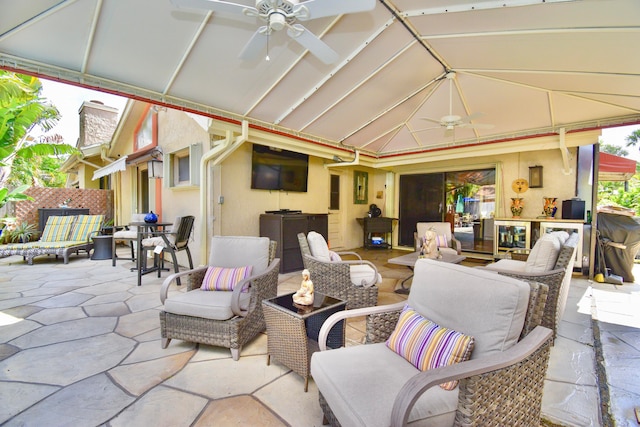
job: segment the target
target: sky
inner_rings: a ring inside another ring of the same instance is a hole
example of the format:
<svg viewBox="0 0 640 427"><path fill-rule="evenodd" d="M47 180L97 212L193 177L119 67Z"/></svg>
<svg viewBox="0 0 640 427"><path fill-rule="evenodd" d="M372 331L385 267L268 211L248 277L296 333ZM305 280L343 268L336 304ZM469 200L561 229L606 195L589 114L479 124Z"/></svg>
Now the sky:
<svg viewBox="0 0 640 427"><path fill-rule="evenodd" d="M41 79L43 86L42 96L48 100L59 109L62 117L58 124L50 133L63 135L65 142L71 145L75 145L79 135L79 109L84 101L95 100L102 101L105 105L119 109L118 119L128 99L123 97L47 80ZM625 138L635 130L640 129L640 125L636 125L607 129L603 129L601 141L608 144L620 146L630 152L628 157L640 162L640 147L626 147Z"/></svg>

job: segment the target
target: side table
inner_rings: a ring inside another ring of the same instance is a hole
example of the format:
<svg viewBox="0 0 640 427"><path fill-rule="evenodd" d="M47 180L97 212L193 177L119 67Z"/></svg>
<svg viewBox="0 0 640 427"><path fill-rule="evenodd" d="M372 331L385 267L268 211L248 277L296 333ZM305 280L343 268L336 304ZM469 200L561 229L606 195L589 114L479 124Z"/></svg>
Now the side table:
<svg viewBox="0 0 640 427"><path fill-rule="evenodd" d="M346 301L315 292L313 305L305 306L294 304L292 298L293 293L267 299L262 302L268 340L267 344L268 348L267 362L268 366L272 357L298 374L305 379L304 391L308 392L308 379L310 375L310 359L313 352L318 351L317 339L321 327L325 320L331 315L346 308ZM345 325L344 320L337 323L330 331L327 342L328 347L337 348L344 345L345 331Z"/></svg>
<svg viewBox="0 0 640 427"><path fill-rule="evenodd" d="M112 245L113 235L96 235L92 237L93 243L93 252L91 256L91 260L103 260L112 258Z"/></svg>

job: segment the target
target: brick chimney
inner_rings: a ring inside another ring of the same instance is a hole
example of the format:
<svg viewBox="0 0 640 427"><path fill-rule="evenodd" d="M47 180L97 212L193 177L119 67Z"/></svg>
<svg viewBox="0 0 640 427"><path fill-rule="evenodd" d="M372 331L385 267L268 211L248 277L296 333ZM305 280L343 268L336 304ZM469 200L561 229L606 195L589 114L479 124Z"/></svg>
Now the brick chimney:
<svg viewBox="0 0 640 427"><path fill-rule="evenodd" d="M80 130L79 135L78 148L86 147L109 143L117 126L117 117L118 109L104 105L101 101L92 100L83 102L79 110L80 120Z"/></svg>

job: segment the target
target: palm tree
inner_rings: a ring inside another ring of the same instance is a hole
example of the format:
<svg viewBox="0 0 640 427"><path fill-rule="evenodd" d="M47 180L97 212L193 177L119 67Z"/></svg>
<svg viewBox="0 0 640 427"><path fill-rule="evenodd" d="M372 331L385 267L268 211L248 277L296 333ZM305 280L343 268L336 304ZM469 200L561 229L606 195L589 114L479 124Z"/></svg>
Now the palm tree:
<svg viewBox="0 0 640 427"><path fill-rule="evenodd" d="M627 142L627 146L636 146L640 141L640 129L636 129L638 130L633 131L630 135L625 138Z"/></svg>
<svg viewBox="0 0 640 427"><path fill-rule="evenodd" d="M39 127L45 132L51 129L59 119L59 113L56 107L47 103L40 95L42 88L41 81L37 78L0 70L0 188L5 188L12 171L12 165L17 158L28 162L37 157L76 153L77 149L71 145L34 140L28 135L34 128ZM32 182L23 182L28 185Z"/></svg>

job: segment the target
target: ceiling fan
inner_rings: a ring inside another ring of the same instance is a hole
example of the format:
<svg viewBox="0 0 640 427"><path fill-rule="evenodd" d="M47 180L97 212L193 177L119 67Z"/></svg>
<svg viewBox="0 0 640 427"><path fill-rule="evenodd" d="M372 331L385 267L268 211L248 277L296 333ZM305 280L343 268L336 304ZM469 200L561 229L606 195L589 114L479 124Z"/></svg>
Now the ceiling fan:
<svg viewBox="0 0 640 427"><path fill-rule="evenodd" d="M450 70L444 77L449 81L449 114L444 116L438 120L424 117L421 119L439 124L437 126L416 130L413 133L434 129L443 128L445 129L445 137L454 135L455 129L458 128L486 129L490 129L495 126L491 124L471 123L471 121L483 115L482 113L475 113L465 117L452 114L452 105L453 83L456 73Z"/></svg>
<svg viewBox="0 0 640 427"><path fill-rule="evenodd" d="M171 0L175 6L209 10L216 12L234 14L257 18L266 23L266 25L259 27L239 55L240 59L249 60L254 59L268 48L268 39L271 33L286 28L289 36L326 64L334 63L338 58L338 54L326 44L302 25L296 22L331 16L372 10L375 6L376 0L309 0L305 1L293 0L255 0L255 7L229 2L217 0Z"/></svg>

